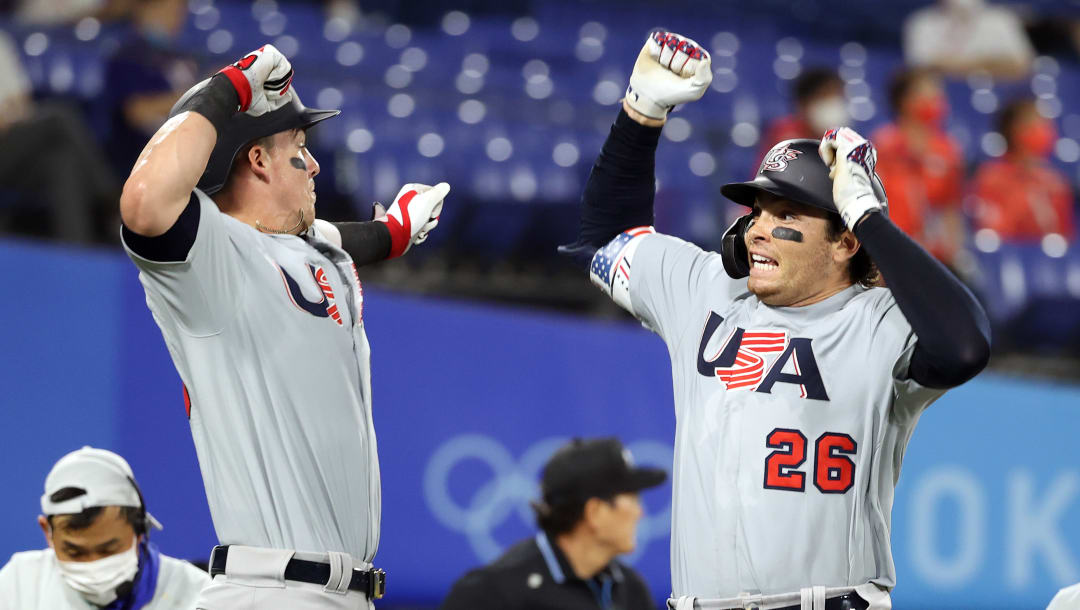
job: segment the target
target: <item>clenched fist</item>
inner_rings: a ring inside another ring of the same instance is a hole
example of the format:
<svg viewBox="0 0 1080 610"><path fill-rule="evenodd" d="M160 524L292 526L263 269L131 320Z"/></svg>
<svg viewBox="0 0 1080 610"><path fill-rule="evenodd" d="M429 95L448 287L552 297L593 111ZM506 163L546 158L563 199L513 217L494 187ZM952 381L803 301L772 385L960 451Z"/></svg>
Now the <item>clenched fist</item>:
<svg viewBox="0 0 1080 610"><path fill-rule="evenodd" d="M634 67L625 98L630 107L647 118L664 119L675 105L698 100L702 97L712 80L711 59L707 52L695 41L674 33L659 31L651 34L640 52Z"/></svg>
<svg viewBox="0 0 1080 610"><path fill-rule="evenodd" d="M384 216L375 219L386 223L391 235L391 249L389 258L400 256L406 252L412 245L422 243L437 225L444 200L450 189L448 183L442 182L433 187L421 184L407 184L403 186Z"/></svg>
<svg viewBox="0 0 1080 610"><path fill-rule="evenodd" d="M819 154L830 171L830 176L833 180L833 199L846 226L853 231L858 222L868 213L874 211L887 211L887 204L884 200L884 191L874 187L876 182L880 187L880 181L876 174L877 153L872 144L852 129L845 127L827 131L819 146Z"/></svg>
<svg viewBox="0 0 1080 610"><path fill-rule="evenodd" d="M240 111L255 116L274 111L290 101L292 93L290 87L294 72L288 59L270 43L244 56L233 64L225 67L219 72L227 76L237 91L240 102Z"/></svg>

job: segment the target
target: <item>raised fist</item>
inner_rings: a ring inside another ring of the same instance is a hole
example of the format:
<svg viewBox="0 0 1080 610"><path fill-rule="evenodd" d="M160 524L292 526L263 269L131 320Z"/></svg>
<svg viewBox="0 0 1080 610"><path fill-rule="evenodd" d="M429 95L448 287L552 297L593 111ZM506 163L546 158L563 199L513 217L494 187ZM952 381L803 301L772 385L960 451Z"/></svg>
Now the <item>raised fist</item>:
<svg viewBox="0 0 1080 610"><path fill-rule="evenodd" d="M239 95L240 111L256 116L276 110L291 100L291 82L293 75L293 70L287 58L271 44L267 44L245 56L235 63L224 68L220 72L228 77Z"/></svg>
<svg viewBox="0 0 1080 610"><path fill-rule="evenodd" d="M400 256L406 252L412 245L422 243L437 225L444 200L450 189L448 183L442 182L433 187L421 184L407 184L401 188L393 203L382 217L378 217L374 220L386 223L391 235L391 250L389 258Z"/></svg>
<svg viewBox="0 0 1080 610"><path fill-rule="evenodd" d="M696 42L675 33L659 31L651 34L640 52L634 67L625 98L630 107L646 117L663 120L675 105L700 99L712 81L711 59L707 52Z"/></svg>
<svg viewBox="0 0 1080 610"><path fill-rule="evenodd" d="M872 144L852 129L845 127L837 129L831 129L825 133L819 146L819 154L830 170L830 176L833 180L833 199L846 226L852 230L862 217L872 211L884 211L883 190L880 197L875 188L877 153Z"/></svg>

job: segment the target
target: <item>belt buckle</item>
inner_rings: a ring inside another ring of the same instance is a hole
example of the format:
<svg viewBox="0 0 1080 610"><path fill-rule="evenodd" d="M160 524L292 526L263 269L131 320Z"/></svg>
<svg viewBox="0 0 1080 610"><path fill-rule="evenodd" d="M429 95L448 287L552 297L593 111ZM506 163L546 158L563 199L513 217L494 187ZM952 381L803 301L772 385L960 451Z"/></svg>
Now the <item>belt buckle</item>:
<svg viewBox="0 0 1080 610"><path fill-rule="evenodd" d="M369 575L367 591L367 595L369 599L379 599L383 598L385 594L386 574L384 570L380 569L374 569L369 571Z"/></svg>

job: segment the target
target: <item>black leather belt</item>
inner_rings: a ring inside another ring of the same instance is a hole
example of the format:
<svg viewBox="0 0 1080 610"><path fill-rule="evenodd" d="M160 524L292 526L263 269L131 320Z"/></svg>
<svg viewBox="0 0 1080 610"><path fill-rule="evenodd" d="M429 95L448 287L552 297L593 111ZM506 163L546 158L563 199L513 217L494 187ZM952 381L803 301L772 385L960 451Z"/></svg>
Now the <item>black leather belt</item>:
<svg viewBox="0 0 1080 610"><path fill-rule="evenodd" d="M326 585L330 579L331 569L330 564L291 558L287 564L284 573L284 578L288 580L313 584ZM375 569L366 571L354 569L351 578L348 589L365 593L369 599L381 599L385 593L386 573L380 569ZM210 573L211 577L221 574L225 574L226 564L229 546L215 546L212 552L210 564Z"/></svg>
<svg viewBox="0 0 1080 610"><path fill-rule="evenodd" d="M854 592L825 599L825 610L864 610L869 607L869 603ZM775 609L778 610L800 610L801 605L794 605Z"/></svg>

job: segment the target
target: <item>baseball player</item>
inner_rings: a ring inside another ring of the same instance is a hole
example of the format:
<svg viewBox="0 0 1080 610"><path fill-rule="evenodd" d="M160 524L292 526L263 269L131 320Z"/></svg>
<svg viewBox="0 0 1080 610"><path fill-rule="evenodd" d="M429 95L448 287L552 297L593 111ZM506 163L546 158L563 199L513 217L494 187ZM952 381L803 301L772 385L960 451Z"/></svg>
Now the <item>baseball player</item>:
<svg viewBox="0 0 1080 610"><path fill-rule="evenodd" d="M163 527L147 510L129 464L120 456L108 450L84 447L62 457L47 474L41 500L42 514L37 519L50 548L16 553L0 572L0 610L192 610L199 592L210 581L205 572L191 564L162 554L149 539L150 531Z"/></svg>
<svg viewBox="0 0 1080 610"><path fill-rule="evenodd" d="M586 184L578 242L562 250L585 260L591 251L590 280L666 341L671 359L676 420L671 556L673 593L669 605L679 608L886 608L896 580L889 539L892 498L904 450L922 411L946 390L974 377L989 358L988 322L978 302L946 269L890 222L871 144L847 128L828 132L825 139L780 141L766 155L753 181L725 185L720 192L748 210L725 234L720 254L653 231L654 155L662 126L673 105L699 100L711 81L709 56L696 42L673 33L652 33L637 59L623 105ZM889 287L877 287L879 270Z"/></svg>
<svg viewBox="0 0 1080 610"><path fill-rule="evenodd" d="M314 178L320 167L306 147L306 129L339 113L305 108L291 85L292 67L272 45L265 45L191 90L178 101L172 116L147 144L126 183L121 201L124 246L139 270L146 297L184 386L186 406L215 528L221 543L211 555L211 581L197 604L200 609L367 608L382 594L386 576L371 565L379 542L380 476L371 408L370 353L363 322L363 296L354 265L403 254L435 227L448 186L405 185L382 218L369 222L332 224L315 220Z"/></svg>

